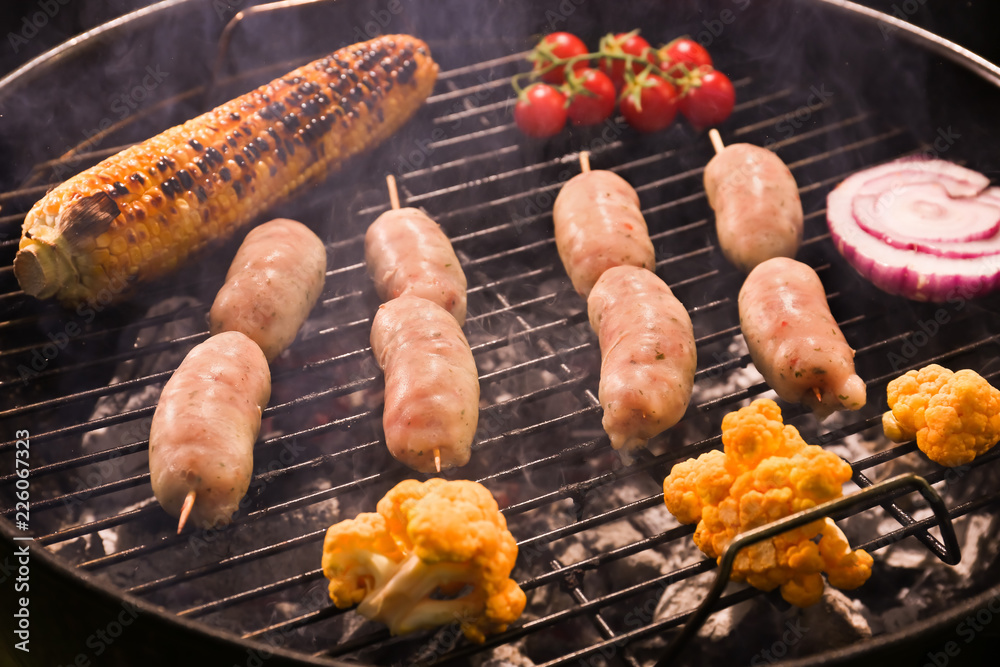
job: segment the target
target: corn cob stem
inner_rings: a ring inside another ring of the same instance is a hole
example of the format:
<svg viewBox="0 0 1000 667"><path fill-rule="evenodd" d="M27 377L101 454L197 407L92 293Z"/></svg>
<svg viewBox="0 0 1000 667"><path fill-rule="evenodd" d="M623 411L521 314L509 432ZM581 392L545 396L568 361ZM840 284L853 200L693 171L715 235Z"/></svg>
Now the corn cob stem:
<svg viewBox="0 0 1000 667"><path fill-rule="evenodd" d="M39 298L55 297L68 306L96 300L106 303L127 295L137 284L164 276L210 244L227 239L272 206L341 167L345 160L374 146L392 134L416 111L432 90L438 69L423 42L407 35L389 35L338 50L192 120L127 149L59 185L36 203L25 219L14 270L23 290Z"/></svg>

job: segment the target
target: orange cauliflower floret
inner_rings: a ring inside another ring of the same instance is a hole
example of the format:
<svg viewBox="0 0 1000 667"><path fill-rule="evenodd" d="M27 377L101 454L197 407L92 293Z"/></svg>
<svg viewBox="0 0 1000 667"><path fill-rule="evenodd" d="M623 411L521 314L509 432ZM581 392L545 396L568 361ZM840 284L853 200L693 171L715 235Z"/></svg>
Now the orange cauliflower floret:
<svg viewBox="0 0 1000 667"><path fill-rule="evenodd" d="M370 619L384 622L395 635L459 621L466 637L481 643L487 634L501 632L522 613L527 598L509 575L517 557L517 546L491 493L477 482L433 479L423 483L413 480L402 481L377 503L377 513L364 513L329 527L324 544L322 568L329 581L330 597L340 609L359 603L358 612Z"/></svg>
<svg viewBox="0 0 1000 667"><path fill-rule="evenodd" d="M736 535L838 497L852 472L848 463L818 446L807 445L793 426L783 424L779 407L771 400L763 399L724 417L722 428L723 452L713 451L675 465L664 483L665 505L682 523L698 523L693 539L706 555L719 559ZM819 600L824 588L822 571L834 587L849 589L862 585L871 574L872 558L862 550L851 551L845 536L831 519L822 519L743 549L735 560L732 578L769 591L780 586L782 595L790 603L805 607Z"/></svg>
<svg viewBox="0 0 1000 667"><path fill-rule="evenodd" d="M974 371L966 369L954 372L935 364L916 371L911 371L889 383L887 390L889 410L883 416L883 429L889 438L896 441L904 441L916 438L918 447L933 461L948 467L966 464L987 451L1000 439L1000 392Z"/></svg>

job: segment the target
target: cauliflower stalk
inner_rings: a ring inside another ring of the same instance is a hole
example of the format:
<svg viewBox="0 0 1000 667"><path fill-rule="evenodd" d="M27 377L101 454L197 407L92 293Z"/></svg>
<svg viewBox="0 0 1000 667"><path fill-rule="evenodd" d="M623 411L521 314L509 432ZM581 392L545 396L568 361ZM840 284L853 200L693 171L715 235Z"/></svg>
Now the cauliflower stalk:
<svg viewBox="0 0 1000 667"><path fill-rule="evenodd" d="M736 535L842 496L842 484L851 478L851 467L839 457L815 445L807 445L793 426L783 424L778 404L765 398L724 417L722 428L723 452L714 450L675 465L664 482L665 506L683 523L698 523L693 541L707 556L719 559ZM784 600L799 606L808 606L820 600L824 589L822 571L833 586L850 590L863 584L871 575L872 557L863 550L852 551L846 537L831 519L824 518L743 549L735 560L732 578L766 591L779 587Z"/></svg>
<svg viewBox="0 0 1000 667"><path fill-rule="evenodd" d="M887 437L898 442L916 439L918 448L932 460L942 465L950 467L966 464L993 447L1000 437L1000 392L974 371L966 369L955 372L933 363L917 371L911 371L889 383L887 389L889 411L883 415L883 428Z"/></svg>
<svg viewBox="0 0 1000 667"><path fill-rule="evenodd" d="M339 609L359 604L357 611L367 618L385 623L393 634L402 634L459 621L466 638L481 643L487 634L504 631L522 612L526 602L525 594L509 576L517 556L517 546L491 493L477 482L433 479L423 483L415 480L402 481L377 503L377 513L364 513L329 527L324 543L322 569L329 581L330 597Z"/></svg>

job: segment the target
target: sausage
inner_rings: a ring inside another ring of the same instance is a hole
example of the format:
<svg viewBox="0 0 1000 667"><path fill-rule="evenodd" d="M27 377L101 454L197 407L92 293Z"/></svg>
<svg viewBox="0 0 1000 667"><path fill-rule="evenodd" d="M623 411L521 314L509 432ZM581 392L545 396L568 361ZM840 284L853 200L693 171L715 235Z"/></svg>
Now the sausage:
<svg viewBox="0 0 1000 667"><path fill-rule="evenodd" d="M602 357L599 399L604 410L603 425L614 448L628 450L645 446L649 439L677 423L684 416L692 392L697 362L692 322L685 308L661 279L651 271L630 266L608 268L597 282L588 299L588 313L591 325L598 336Z"/></svg>
<svg viewBox="0 0 1000 667"><path fill-rule="evenodd" d="M377 218L368 228L365 239L365 259L369 274L374 281L378 295L384 302L408 293L434 302L451 312L460 325L464 324L466 313L466 296L467 280L450 241L436 222L417 208L402 208L388 211Z"/></svg>
<svg viewBox="0 0 1000 667"><path fill-rule="evenodd" d="M383 423L386 443L393 456L419 472L435 472L434 453L439 451L441 468L463 466L469 461L472 443L478 422L479 379L472 351L456 319L438 304L418 296L404 295L382 304L375 316L371 332L372 351L385 377L385 393Z"/></svg>
<svg viewBox="0 0 1000 667"><path fill-rule="evenodd" d="M751 271L740 291L738 301L741 327L754 364L771 388L785 401L802 403L813 409L821 420L834 411L844 409L857 410L866 403L866 384L854 371L854 351L848 344L831 313L821 281L811 267L789 258L775 258L763 262Z"/></svg>
<svg viewBox="0 0 1000 667"><path fill-rule="evenodd" d="M209 314L211 334L227 331L241 331L258 344L269 363L291 344L322 292L325 280L326 254L323 242L304 224L288 219L276 219L259 226L249 232L235 255L224 284L217 295Z"/></svg>
<svg viewBox="0 0 1000 667"><path fill-rule="evenodd" d="M556 244L560 257L576 291L586 297L604 271L614 266L628 265L655 270L654 248L649 236L647 226L639 208L639 199L634 189L618 175L608 171L595 170L582 173L569 180L562 188L554 203L553 214Z"/></svg>
<svg viewBox="0 0 1000 667"><path fill-rule="evenodd" d="M271 383L267 361L257 344L240 332L225 332L211 337L191 350L164 386L152 420L149 442L149 463L153 492L161 505L170 515L179 516L186 496L191 491L197 492L189 518L199 527L209 528L228 524L249 486L253 468L253 448L260 429L262 411L270 397Z"/></svg>
<svg viewBox="0 0 1000 667"><path fill-rule="evenodd" d="M717 234L722 252L729 261L743 272L748 273L761 262L774 257L794 257L801 243L803 227L803 213L797 185L788 167L770 150L749 144L732 144L714 156L704 170L704 185L708 200L715 212Z"/></svg>

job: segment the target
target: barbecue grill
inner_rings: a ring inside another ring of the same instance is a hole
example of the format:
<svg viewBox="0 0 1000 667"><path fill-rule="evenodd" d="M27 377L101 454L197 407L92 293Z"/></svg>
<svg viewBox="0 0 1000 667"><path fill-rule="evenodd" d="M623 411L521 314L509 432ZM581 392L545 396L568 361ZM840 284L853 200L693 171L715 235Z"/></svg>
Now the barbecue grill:
<svg viewBox="0 0 1000 667"><path fill-rule="evenodd" d="M671 664L769 664L786 657L794 664L923 660L944 653L962 619L979 614L981 630L960 647L964 665L987 653L1000 623L989 626L1000 590L992 546L972 535L997 517L997 451L952 471L927 463L912 443L890 446L878 436L888 380L932 362L975 369L997 383L998 297L921 305L885 295L858 278L833 249L824 222L825 194L850 172L900 156L930 153L995 175L998 146L987 110L997 108L1000 70L945 41L844 1L616 3L574 1L542 3L284 3L263 13L192 0L168 0L93 31L0 81L6 156L0 215L0 384L2 521L6 581L13 584L16 541L14 452L18 430L30 432L31 654L8 651L25 664L317 664L481 664L651 664L708 591L716 566L690 545L694 526L679 526L665 513L660 485L673 464L719 446L722 416L767 391L741 346L736 301L741 277L718 252L700 173L713 152L707 138L681 123L657 135L638 135L617 116L597 128L573 128L546 142L526 139L513 127L510 76L527 68L523 56L538 34L565 28L594 44L601 33L641 27L652 43L689 33L704 43L737 87L737 108L720 129L725 140L767 145L786 161L799 184L807 220L799 258L817 269L868 388L868 406L819 424L798 406L782 405L786 422L850 460L855 491L901 472L918 472L946 499L946 522L909 486L850 504L836 515L854 546L869 549L877 562L868 584L840 599L864 605L871 636L846 631L821 610L807 617L805 637L789 641L784 623L800 617L775 595L733 584L712 607L708 623ZM387 143L271 214L303 219L325 237L330 258L325 291L297 343L273 365L274 391L255 453L256 476L231 528L173 535L172 522L151 499L145 453L156 394L188 349L208 337L205 315L236 246L228 243L175 278L151 286L124 304L71 311L23 295L10 269L24 215L47 188L118 150L339 46L383 32L411 32L426 40L443 69L434 93L416 117ZM402 478L422 477L392 460L381 439L381 379L368 350L368 332L377 301L363 266L363 230L389 206L383 176L396 174L404 205L423 207L449 234L469 278L468 334L481 375L483 406L471 464L441 476L479 480L495 494L521 550L514 574L530 599L524 619L480 646L465 642L455 625L402 638L329 604L319 563L323 535L329 524L367 510ZM590 150L593 167L617 172L637 188L657 253L657 272L690 310L699 350L695 394L685 419L624 466L601 430L597 391L600 355L584 307L565 276L552 240L551 207L561 183L577 173L579 151ZM938 529L952 521L966 548L961 567L931 562L956 556ZM914 611L900 590L920 591L938 581L929 603ZM721 639L725 617L739 622Z"/></svg>

